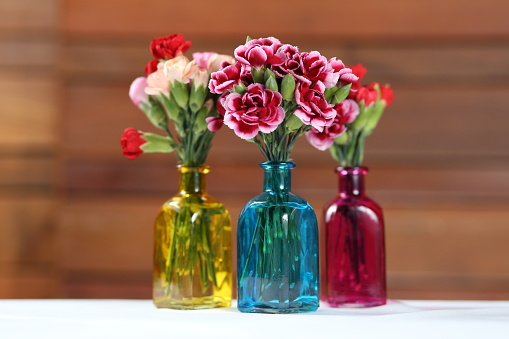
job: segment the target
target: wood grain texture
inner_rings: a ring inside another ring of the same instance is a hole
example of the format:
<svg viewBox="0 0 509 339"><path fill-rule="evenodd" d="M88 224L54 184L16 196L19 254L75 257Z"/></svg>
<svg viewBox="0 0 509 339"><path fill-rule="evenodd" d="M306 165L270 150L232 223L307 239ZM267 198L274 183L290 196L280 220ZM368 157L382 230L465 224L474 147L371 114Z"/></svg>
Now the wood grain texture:
<svg viewBox="0 0 509 339"><path fill-rule="evenodd" d="M57 26L58 21L59 0L5 0L0 3L0 28L2 31L9 32L21 33L25 32L33 34L42 33L45 31L55 30Z"/></svg>
<svg viewBox="0 0 509 339"><path fill-rule="evenodd" d="M352 39L360 37L407 36L458 36L471 35L479 37L487 35L508 35L509 28L506 24L506 14L509 10L509 5L504 0L490 0L483 2L454 0L445 2L437 0L423 2L415 1L395 0L388 2L381 2L374 0L365 0L357 2L340 2L332 0L317 1L313 4L298 2L289 6L287 3L262 0L252 3L227 0L216 2L201 0L191 2L157 0L148 2L140 0L111 0L107 1L91 0L67 0L64 24L70 34L164 34L169 31L177 31L191 35L225 37L250 35L254 37L276 35L281 36L320 35L329 37L334 36L345 39ZM90 18L94 18L94 24L90 23Z"/></svg>
<svg viewBox="0 0 509 339"><path fill-rule="evenodd" d="M58 101L57 91L59 84L56 74L57 56L57 1L8 0L0 2L0 228L0 298L46 298L58 296L58 279L56 246L57 242L56 222L57 147Z"/></svg>
<svg viewBox="0 0 509 339"><path fill-rule="evenodd" d="M22 194L6 196L3 193L0 197L0 236L2 246L0 246L0 264L8 263L13 264L17 263L30 265L35 263L48 265L53 263L55 259L55 246L56 232L53 212L54 205L51 200L51 196L40 194Z"/></svg>
<svg viewBox="0 0 509 339"><path fill-rule="evenodd" d="M416 207L397 207L390 205L383 210L385 214L389 280L391 298L406 296L413 292L426 298L432 298L434 289L440 297L447 296L457 298L467 298L469 294L484 295L487 299L509 294L506 285L509 269L508 262L501 259L509 256L509 249L505 244L509 235L507 225L508 211L495 208L471 208L467 211L462 208L445 208L437 204L430 203ZM64 236L67 256L61 260L64 268L65 289L72 294L74 290L91 297L95 293L101 295L109 290L112 295L118 295L138 285L140 294L150 290L150 271L152 252L152 227L157 208L165 198L150 197L143 199L118 196L114 199L72 199L63 212L62 228L60 234ZM234 224L246 198L235 194L221 194L221 200L230 210ZM316 206L321 199L315 197L308 200ZM119 283L120 290L114 291L114 283ZM322 213L321 208L316 208L318 214Z"/></svg>
<svg viewBox="0 0 509 339"><path fill-rule="evenodd" d="M151 38L180 32L194 42L190 52L211 50L230 55L247 37L275 36L306 51L317 50L327 57L338 57L348 64L363 63L370 69L365 80L392 84L396 97L367 143L365 164L371 168L367 179L369 194L384 207L387 231L389 294L390 298L481 299L509 298L509 268L507 263L509 235L509 140L505 129L509 122L509 48L508 1L501 0L473 1L388 1L363 0L349 3L329 0L307 3L299 0L288 3L262 0L254 4L230 0L215 1L69 0L5 0L0 3L0 233L0 297L32 297L150 298L152 223L158 207L176 191L178 176L173 155L149 154L130 162L122 156L118 138L126 127L158 132L129 100L127 93L131 80L143 74L144 65L151 58L148 46ZM255 146L241 141L226 127L218 133L208 159L213 171L208 175L208 191L230 209L234 226L244 203L260 191L262 172L257 163L263 160ZM316 151L301 139L292 155L297 165L293 175L293 191L309 200L320 217L323 205L336 194L335 165L327 152Z"/></svg>

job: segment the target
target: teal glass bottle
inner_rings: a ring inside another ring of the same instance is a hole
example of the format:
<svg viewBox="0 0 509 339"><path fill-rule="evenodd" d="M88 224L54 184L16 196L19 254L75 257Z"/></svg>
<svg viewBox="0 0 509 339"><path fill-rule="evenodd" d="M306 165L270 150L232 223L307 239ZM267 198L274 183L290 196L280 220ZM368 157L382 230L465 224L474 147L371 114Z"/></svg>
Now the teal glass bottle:
<svg viewBox="0 0 509 339"><path fill-rule="evenodd" d="M240 214L237 233L238 308L241 312L252 313L292 313L316 311L319 305L319 271L318 228L315 212L305 200L291 192L291 171L296 165L291 162L264 162L260 164L264 171L264 185L262 193L249 201Z"/></svg>

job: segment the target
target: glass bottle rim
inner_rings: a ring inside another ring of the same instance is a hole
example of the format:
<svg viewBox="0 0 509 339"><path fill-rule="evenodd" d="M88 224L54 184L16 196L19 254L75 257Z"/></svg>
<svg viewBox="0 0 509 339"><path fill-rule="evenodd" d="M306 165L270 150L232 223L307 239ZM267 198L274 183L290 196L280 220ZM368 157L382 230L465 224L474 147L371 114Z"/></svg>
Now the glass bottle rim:
<svg viewBox="0 0 509 339"><path fill-rule="evenodd" d="M361 174L364 175L368 173L369 172L369 168L364 166L350 166L342 167L344 166L340 166L335 169L335 172L341 175L345 175L350 174L357 175Z"/></svg>
<svg viewBox="0 0 509 339"><path fill-rule="evenodd" d="M202 165L197 166L193 166L182 164L178 164L177 166L177 170L181 173L197 172L200 173L206 174L210 172L210 166L204 164Z"/></svg>
<svg viewBox="0 0 509 339"><path fill-rule="evenodd" d="M292 169L296 167L296 163L289 161L264 161L266 162L261 162L259 166L264 169L269 170L275 170Z"/></svg>

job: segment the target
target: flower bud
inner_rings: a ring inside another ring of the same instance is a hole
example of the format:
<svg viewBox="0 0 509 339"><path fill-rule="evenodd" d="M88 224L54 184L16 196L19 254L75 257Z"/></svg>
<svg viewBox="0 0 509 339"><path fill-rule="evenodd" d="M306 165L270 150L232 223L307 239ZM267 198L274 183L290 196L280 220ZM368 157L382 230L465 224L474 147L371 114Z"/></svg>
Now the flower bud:
<svg viewBox="0 0 509 339"><path fill-rule="evenodd" d="M208 107L203 105L196 115L195 120L194 128L193 129L193 133L197 134L201 134L203 131L207 130L207 124L208 126L206 119L208 116Z"/></svg>
<svg viewBox="0 0 509 339"><path fill-rule="evenodd" d="M148 101L148 94L146 94L145 89L147 86L147 78L145 77L137 77L132 83L129 90L129 96L131 100L135 105L139 107L141 104Z"/></svg>
<svg viewBox="0 0 509 339"><path fill-rule="evenodd" d="M267 80L271 78L276 79L276 76L274 72L269 69L266 69L264 73L264 79L266 83L267 81Z"/></svg>
<svg viewBox="0 0 509 339"><path fill-rule="evenodd" d="M163 105L169 118L174 122L178 120L180 115L181 109L178 105L172 95L171 96L160 95L157 97L159 100Z"/></svg>
<svg viewBox="0 0 509 339"><path fill-rule="evenodd" d="M275 79L275 77L270 77L266 80L265 85L266 88L276 92L278 91L278 87L277 83Z"/></svg>
<svg viewBox="0 0 509 339"><path fill-rule="evenodd" d="M202 106L206 97L207 93L207 89L205 85L193 83L192 87L191 88L189 102L189 106L192 111L193 112L197 112Z"/></svg>
<svg viewBox="0 0 509 339"><path fill-rule="evenodd" d="M296 85L295 80L295 78L290 74L286 74L283 79L282 81L281 88L281 93L284 100L288 101L292 101L294 98L294 93Z"/></svg>
<svg viewBox="0 0 509 339"><path fill-rule="evenodd" d="M252 75L254 82L258 83L263 84L265 83L264 79L265 69L264 67L253 67L251 70Z"/></svg>
<svg viewBox="0 0 509 339"><path fill-rule="evenodd" d="M339 103L346 99L349 93L352 86L352 84L348 84L348 85L343 86L338 89L337 90L333 95L330 103L334 105Z"/></svg>

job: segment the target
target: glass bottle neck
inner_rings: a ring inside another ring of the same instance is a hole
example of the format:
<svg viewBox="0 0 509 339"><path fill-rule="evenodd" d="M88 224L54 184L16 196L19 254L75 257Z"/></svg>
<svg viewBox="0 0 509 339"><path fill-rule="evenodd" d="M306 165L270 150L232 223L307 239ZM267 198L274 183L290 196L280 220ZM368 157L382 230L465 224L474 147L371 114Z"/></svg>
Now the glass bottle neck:
<svg viewBox="0 0 509 339"><path fill-rule="evenodd" d="M291 171L295 166L295 164L291 162L264 162L259 165L264 169L264 179L263 190L267 192L287 192L291 191Z"/></svg>
<svg viewBox="0 0 509 339"><path fill-rule="evenodd" d="M339 177L339 195L343 197L348 196L365 196L365 188L364 179L369 169L365 167L338 167L336 171Z"/></svg>
<svg viewBox="0 0 509 339"><path fill-rule="evenodd" d="M181 194L206 194L206 174L210 171L209 167L205 165L197 167L186 166L184 165L179 165L178 170L180 173L180 177L179 190Z"/></svg>

